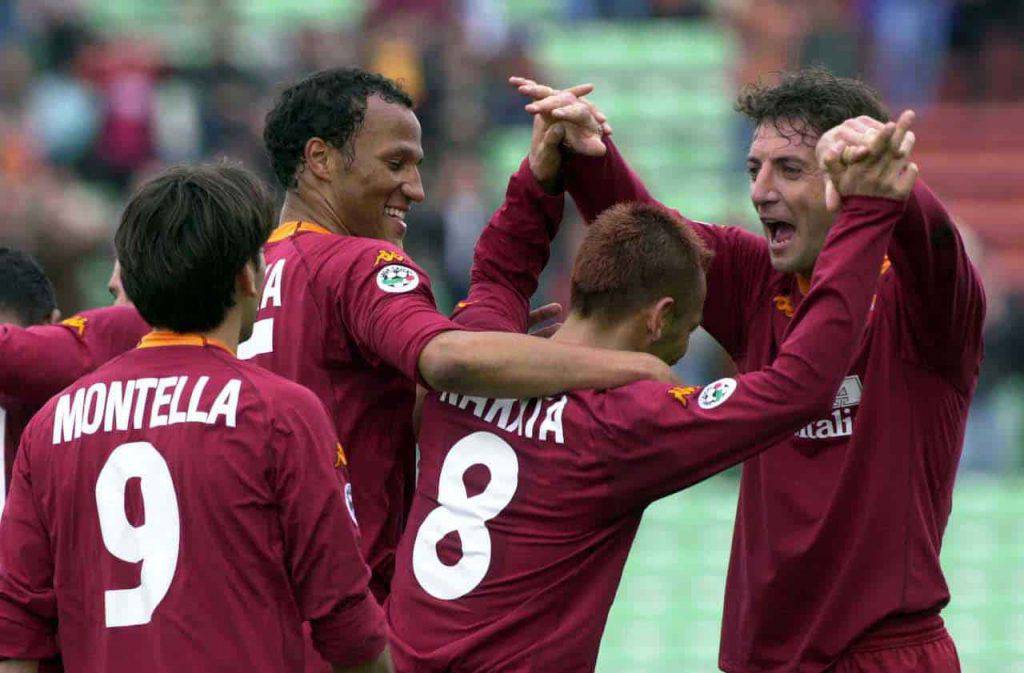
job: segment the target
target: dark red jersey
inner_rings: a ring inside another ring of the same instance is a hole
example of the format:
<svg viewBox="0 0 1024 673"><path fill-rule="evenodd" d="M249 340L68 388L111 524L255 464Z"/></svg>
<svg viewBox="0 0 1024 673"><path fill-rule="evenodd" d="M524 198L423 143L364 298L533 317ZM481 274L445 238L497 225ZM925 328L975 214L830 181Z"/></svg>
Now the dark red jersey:
<svg viewBox="0 0 1024 673"><path fill-rule="evenodd" d="M67 672L298 671L304 667L303 620L311 623L314 644L326 659L346 666L373 658L383 649L385 637L381 611L368 589L369 570L361 559L344 474L335 468L336 437L322 404L308 390L233 356L228 350L199 336L152 333L135 349L83 378L47 403L27 427L16 462L10 494L0 525L0 657L38 659L61 652Z"/></svg>
<svg viewBox="0 0 1024 673"><path fill-rule="evenodd" d="M820 673L856 643L937 615L950 598L939 560L942 538L951 509L953 485L962 445L967 413L982 356L983 289L958 232L937 198L919 179L893 235L866 333L853 349L853 359L830 410L797 430L776 448L745 463L725 597L720 666L731 673ZM805 298L795 277L773 271L765 239L740 229L691 222L715 254L709 274L703 326L729 351L741 372L757 371L772 361ZM573 159L566 183L588 221L615 201L653 200L609 141L609 154L599 160Z"/></svg>
<svg viewBox="0 0 1024 673"><path fill-rule="evenodd" d="M88 310L56 324L22 328L14 325L0 324L0 436L4 483L0 493L0 507L10 481L11 468L21 432L34 413L51 397L81 377L113 358L133 348L150 328L133 307L119 306Z"/></svg>
<svg viewBox="0 0 1024 673"><path fill-rule="evenodd" d="M537 400L489 399L444 393L427 396L420 435L420 476L408 529L400 547L392 595L387 607L395 666L401 673L593 671L601 635L643 510L650 502L701 481L788 436L827 407L849 363L848 355L862 335L881 260L902 204L878 199L849 199L822 255L812 288L771 368L697 388L644 381L606 391L581 391ZM502 219L496 216L478 245L470 303L461 317L488 303L489 292L507 293L509 286L488 269L517 267L515 259L487 259L486 241L504 240ZM549 216L518 232L530 243L517 287L525 288L555 221ZM526 324L523 302L508 302L512 316L474 316L479 328ZM530 196L514 177L508 195Z"/></svg>
<svg viewBox="0 0 1024 673"><path fill-rule="evenodd" d="M348 459L362 535L363 552L373 572L372 589L380 601L387 596L394 563L394 551L405 524L415 479L415 440L411 424L420 353L431 338L456 326L437 312L427 275L400 249L382 240L336 235L314 224L293 222L280 226L271 236L265 250L266 272L262 299L252 338L239 348L239 355L310 389L326 404Z"/></svg>

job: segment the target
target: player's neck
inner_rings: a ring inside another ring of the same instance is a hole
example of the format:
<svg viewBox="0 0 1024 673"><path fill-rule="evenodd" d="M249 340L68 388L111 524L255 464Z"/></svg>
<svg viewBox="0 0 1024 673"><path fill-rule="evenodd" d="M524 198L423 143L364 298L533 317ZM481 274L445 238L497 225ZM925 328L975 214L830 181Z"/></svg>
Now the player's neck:
<svg viewBox="0 0 1024 673"><path fill-rule="evenodd" d="M570 313L564 323L551 338L560 341L585 346L618 350L631 351L637 350L637 346L633 326L627 321L622 321L611 325L607 325L595 320L584 318L575 313Z"/></svg>
<svg viewBox="0 0 1024 673"><path fill-rule="evenodd" d="M352 235L336 215L328 203L317 195L311 198L307 195L300 195L297 190L291 189L286 192L279 220L281 224L296 221L312 222L340 235Z"/></svg>
<svg viewBox="0 0 1024 673"><path fill-rule="evenodd" d="M209 340L215 340L225 345L233 352L237 352L240 336L242 321L242 315L240 307L236 305L229 310L223 322L212 330L199 334Z"/></svg>

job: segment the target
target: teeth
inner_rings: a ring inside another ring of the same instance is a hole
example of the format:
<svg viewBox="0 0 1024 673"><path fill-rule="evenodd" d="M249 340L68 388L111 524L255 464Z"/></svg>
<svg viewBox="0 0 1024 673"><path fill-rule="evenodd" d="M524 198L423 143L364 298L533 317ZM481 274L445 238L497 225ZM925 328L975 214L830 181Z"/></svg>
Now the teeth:
<svg viewBox="0 0 1024 673"><path fill-rule="evenodd" d="M406 213L406 211L389 207L384 209L385 214L399 219L403 219Z"/></svg>

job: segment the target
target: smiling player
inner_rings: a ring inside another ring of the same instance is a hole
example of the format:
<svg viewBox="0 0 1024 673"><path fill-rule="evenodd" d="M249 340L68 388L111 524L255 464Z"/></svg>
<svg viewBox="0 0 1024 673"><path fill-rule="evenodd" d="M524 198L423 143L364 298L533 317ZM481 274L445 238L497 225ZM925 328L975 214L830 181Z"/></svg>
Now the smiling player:
<svg viewBox="0 0 1024 673"><path fill-rule="evenodd" d="M650 355L580 348L514 334L464 331L436 310L427 275L402 248L408 208L425 198L418 167L423 156L420 127L409 97L389 79L354 68L322 71L286 89L268 115L264 138L275 172L286 193L278 228L272 233L265 250L267 273L253 337L240 348L240 354L313 390L327 405L348 458L365 555L373 571L373 592L382 602L388 594L395 548L404 527L414 482L415 444L412 427L415 384L463 393L520 396L547 394L580 387L609 386L647 378L671 379L669 367Z"/></svg>
<svg viewBox="0 0 1024 673"><path fill-rule="evenodd" d="M966 422L981 357L985 298L978 274L967 256L961 236L937 197L919 180L894 231L865 340L860 343L831 408L765 454L745 462L726 590L719 666L730 673L820 673L831 670L889 673L948 673L960 670L955 648L939 614L950 598L939 559ZM820 261L821 246L836 219L821 157L839 148L847 161L856 161L888 116L876 93L859 81L835 77L818 69L785 74L776 86L748 86L738 99L737 107L756 127L748 158L751 200L763 224L763 237L737 228L687 222L714 252L702 325L728 350L741 372L754 372L771 362L807 294L808 282ZM563 167L566 185L587 221L617 201L654 201L607 137L608 152L601 160L574 156ZM912 113L901 114L888 151L898 157L912 145ZM548 98L553 91L528 80L515 80L521 92L535 98ZM565 93L547 104L531 103L527 109L539 113L567 104Z"/></svg>
<svg viewBox="0 0 1024 673"><path fill-rule="evenodd" d="M759 372L717 381L702 389L641 382L606 391L584 391L536 399L492 399L446 393L427 396L420 435L420 475L409 528L401 544L393 594L387 606L396 670L412 673L593 671L607 614L644 508L652 501L696 483L772 445L827 408L848 364L848 355L861 338L882 257L903 204L896 200L849 196L824 249L808 295L772 364ZM572 313L553 339L651 353L672 364L685 353L690 334L701 320L707 256L697 235L663 208L633 203L605 211L587 232L573 268ZM500 210L482 236L475 260L473 298L510 291L505 278L536 277L549 233L557 224L549 216L515 232L504 227ZM917 173L901 171L907 161L878 156L876 161L842 170L840 192L905 197ZM491 326L525 329L526 301L509 301L513 316L490 311ZM509 197L528 198L516 177L509 188Z"/></svg>

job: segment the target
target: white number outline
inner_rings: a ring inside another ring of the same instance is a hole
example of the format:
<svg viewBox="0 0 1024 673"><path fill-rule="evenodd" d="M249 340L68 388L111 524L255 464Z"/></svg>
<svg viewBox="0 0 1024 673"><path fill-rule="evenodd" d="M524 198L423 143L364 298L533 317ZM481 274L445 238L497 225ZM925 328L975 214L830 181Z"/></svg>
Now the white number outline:
<svg viewBox="0 0 1024 673"><path fill-rule="evenodd" d="M485 522L497 517L509 504L517 491L519 464L515 451L504 439L490 432L479 431L466 436L454 444L443 461L438 484L438 507L428 514L416 534L412 557L413 572L420 586L430 595L441 600L453 600L468 594L483 581L491 562L491 538ZM462 557L455 565L446 565L438 556L437 543L452 531L458 531L462 545ZM484 465L490 471L490 479L484 491L472 497L468 496L463 479L465 472L474 465Z"/></svg>
<svg viewBox="0 0 1024 673"><path fill-rule="evenodd" d="M142 625L150 622L154 611L167 594L175 574L180 546L180 516L174 485L167 463L151 443L142 441L122 444L115 448L100 471L95 490L98 517L104 546L115 557L129 563L141 563L140 584L135 588L104 590L105 624L108 628ZM135 527L128 521L125 509L125 491L128 481L139 477L146 523Z"/></svg>

